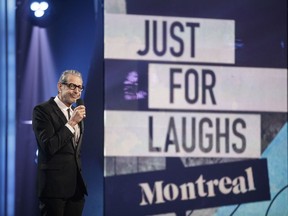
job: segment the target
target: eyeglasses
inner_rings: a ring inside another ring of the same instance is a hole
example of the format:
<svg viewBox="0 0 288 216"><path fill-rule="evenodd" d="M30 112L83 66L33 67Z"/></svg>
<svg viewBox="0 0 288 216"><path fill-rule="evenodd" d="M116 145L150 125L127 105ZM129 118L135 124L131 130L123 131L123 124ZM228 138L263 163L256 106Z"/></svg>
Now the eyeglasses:
<svg viewBox="0 0 288 216"><path fill-rule="evenodd" d="M80 92L84 90L84 86L78 85L71 83L62 82L62 84L67 86L69 89L74 90L76 89L76 86L80 91Z"/></svg>

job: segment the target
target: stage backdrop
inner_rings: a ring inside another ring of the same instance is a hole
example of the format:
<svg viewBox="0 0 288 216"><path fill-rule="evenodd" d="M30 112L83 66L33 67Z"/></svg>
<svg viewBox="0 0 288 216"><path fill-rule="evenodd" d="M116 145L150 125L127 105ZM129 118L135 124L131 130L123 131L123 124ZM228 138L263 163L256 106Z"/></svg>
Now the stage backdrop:
<svg viewBox="0 0 288 216"><path fill-rule="evenodd" d="M288 215L287 136L287 4L285 0L274 1L268 0L261 1L239 0L216 1L212 0L130 1L106 0L104 9L105 105L105 145L104 149L105 163L105 216L128 215L252 215Z"/></svg>

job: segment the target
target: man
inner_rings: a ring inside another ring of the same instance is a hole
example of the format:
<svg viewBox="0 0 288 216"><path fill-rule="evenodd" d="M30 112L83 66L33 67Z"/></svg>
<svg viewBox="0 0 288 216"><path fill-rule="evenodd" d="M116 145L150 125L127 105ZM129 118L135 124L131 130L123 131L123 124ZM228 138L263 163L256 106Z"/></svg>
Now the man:
<svg viewBox="0 0 288 216"><path fill-rule="evenodd" d="M84 87L81 73L75 70L67 70L62 73L57 84L58 90L58 96L36 106L33 111L33 128L36 138L38 146L38 193L40 204L41 215L50 216L81 216L84 205L84 197L87 191L81 172L81 166L80 151L84 129L83 120L86 116L85 105L80 105L75 108L71 106L79 98Z"/></svg>

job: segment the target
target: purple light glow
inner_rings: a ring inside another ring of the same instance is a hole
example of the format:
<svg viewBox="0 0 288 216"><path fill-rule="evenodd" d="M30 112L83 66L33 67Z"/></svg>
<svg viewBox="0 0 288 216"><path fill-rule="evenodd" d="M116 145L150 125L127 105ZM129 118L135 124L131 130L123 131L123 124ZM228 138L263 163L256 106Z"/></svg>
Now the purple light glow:
<svg viewBox="0 0 288 216"><path fill-rule="evenodd" d="M54 62L51 53L49 42L47 35L46 29L41 28L34 26L32 31L29 50L28 54L27 63L25 70L25 75L20 95L21 101L26 101L25 106L22 105L19 111L22 121L29 121L31 118L31 111L35 105L57 94L57 83Z"/></svg>

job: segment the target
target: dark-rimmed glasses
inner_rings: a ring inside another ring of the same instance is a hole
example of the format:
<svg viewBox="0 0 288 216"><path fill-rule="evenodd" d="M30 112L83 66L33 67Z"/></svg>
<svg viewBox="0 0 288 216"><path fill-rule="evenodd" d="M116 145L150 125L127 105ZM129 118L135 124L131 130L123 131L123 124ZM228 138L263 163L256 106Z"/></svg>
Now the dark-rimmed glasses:
<svg viewBox="0 0 288 216"><path fill-rule="evenodd" d="M62 84L67 86L69 89L74 90L76 89L76 87L81 91L85 90L84 89L84 86L73 84L75 83L70 83L62 82Z"/></svg>

